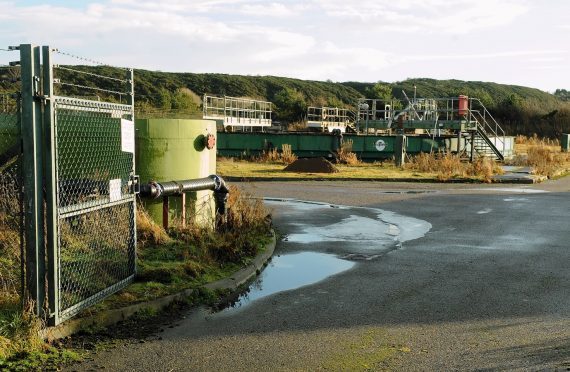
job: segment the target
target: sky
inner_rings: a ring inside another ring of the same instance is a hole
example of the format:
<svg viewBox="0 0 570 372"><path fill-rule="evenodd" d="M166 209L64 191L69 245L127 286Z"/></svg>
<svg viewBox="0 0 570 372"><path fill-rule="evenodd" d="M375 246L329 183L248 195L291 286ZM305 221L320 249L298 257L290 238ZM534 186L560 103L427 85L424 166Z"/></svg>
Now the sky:
<svg viewBox="0 0 570 372"><path fill-rule="evenodd" d="M328 0L176 0L160 1L138 0L49 1L33 0L11 1L0 0L0 48L25 43L48 45L64 52L113 65L172 72L221 73L252 75L272 75L314 80L392 82L418 77L492 82L528 86L551 92L558 88L570 90L570 0L378 0L374 1ZM14 58L0 51L0 65ZM56 63L80 63L60 56Z"/></svg>

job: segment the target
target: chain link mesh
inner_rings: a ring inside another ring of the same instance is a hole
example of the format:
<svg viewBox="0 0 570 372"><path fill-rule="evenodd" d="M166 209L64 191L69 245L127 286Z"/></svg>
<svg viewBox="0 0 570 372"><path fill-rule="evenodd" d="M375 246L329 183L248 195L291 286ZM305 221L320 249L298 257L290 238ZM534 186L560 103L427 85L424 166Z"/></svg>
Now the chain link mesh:
<svg viewBox="0 0 570 372"><path fill-rule="evenodd" d="M21 169L21 137L19 113L19 99L14 95L0 93L0 305L5 306L19 303L23 290L22 249L23 207L21 190L23 183Z"/></svg>
<svg viewBox="0 0 570 372"><path fill-rule="evenodd" d="M120 283L134 274L135 245L134 226L134 199L129 183L133 168L133 152L122 152L121 131L121 119L132 119L131 106L58 97L55 102L57 177L58 191L57 195L60 271L59 306L62 318L68 318L119 288Z"/></svg>

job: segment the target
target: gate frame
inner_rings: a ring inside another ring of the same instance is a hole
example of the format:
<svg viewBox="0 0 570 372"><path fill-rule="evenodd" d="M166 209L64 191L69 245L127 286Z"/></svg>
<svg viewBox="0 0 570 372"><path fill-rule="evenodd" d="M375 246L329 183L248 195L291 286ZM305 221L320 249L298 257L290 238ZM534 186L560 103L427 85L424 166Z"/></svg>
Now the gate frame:
<svg viewBox="0 0 570 372"><path fill-rule="evenodd" d="M40 316L44 316L45 294L45 264L43 188L43 159L41 103L39 99L39 85L41 77L40 64L40 47L22 43L19 47L20 51L21 81L21 100L22 104L21 117L23 171L25 224L26 274L26 289L27 299L23 302L32 301L34 312Z"/></svg>
<svg viewBox="0 0 570 372"><path fill-rule="evenodd" d="M132 247L129 247L129 261L133 263L129 270L130 275L120 281L66 309L60 309L60 248L58 198L56 127L55 108L55 100L62 97L56 97L54 93L54 80L52 50L48 45L40 47L29 44L19 45L22 84L21 93L21 121L23 161L25 217L25 249L26 261L25 268L26 298L34 303L33 312L48 321L49 326L54 326L71 317L91 304L99 295L101 299L125 287L133 280L136 272L136 197L135 154L133 153L132 167L129 184L133 200L126 203L132 203L132 216L129 227L132 235ZM134 123L134 71L129 67L126 71L127 93L127 102L126 106L130 106L131 119ZM46 302L46 283L47 285L47 305ZM46 224L44 231L44 215Z"/></svg>

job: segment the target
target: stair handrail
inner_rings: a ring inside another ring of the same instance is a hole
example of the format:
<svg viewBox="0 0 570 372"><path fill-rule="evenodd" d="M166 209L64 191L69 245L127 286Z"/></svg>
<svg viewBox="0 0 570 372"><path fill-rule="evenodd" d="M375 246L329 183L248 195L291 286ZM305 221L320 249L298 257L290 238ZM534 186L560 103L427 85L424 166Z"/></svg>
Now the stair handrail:
<svg viewBox="0 0 570 372"><path fill-rule="evenodd" d="M501 157L504 157L505 147L505 138L501 139L500 137L491 126L489 126L484 117L478 110L472 110L472 115L475 120L477 124L478 132L483 139L487 144L490 149L498 155L497 152L499 152ZM489 134L495 137L495 143L490 141ZM487 125L488 129L488 133L485 129L485 126L481 122ZM481 117L479 121L474 113L475 113ZM501 142L500 150L497 144L497 142Z"/></svg>
<svg viewBox="0 0 570 372"><path fill-rule="evenodd" d="M478 110L473 110L471 104L469 112L475 112L479 115L482 120L483 124L483 129L485 132L487 127L496 138L502 137L502 154L506 153L505 152L505 145L506 139L505 132L502 128L497 121L482 102L477 98L469 98L470 100L478 103L483 110L483 114ZM494 130L487 120L487 115L492 121L495 126ZM481 121L475 120L479 123Z"/></svg>

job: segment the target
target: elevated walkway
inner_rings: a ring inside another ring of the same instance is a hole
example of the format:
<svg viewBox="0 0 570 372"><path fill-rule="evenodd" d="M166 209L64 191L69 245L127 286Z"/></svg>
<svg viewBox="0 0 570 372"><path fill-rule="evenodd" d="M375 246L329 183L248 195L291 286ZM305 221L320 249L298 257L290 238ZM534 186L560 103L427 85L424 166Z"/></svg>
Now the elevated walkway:
<svg viewBox="0 0 570 372"><path fill-rule="evenodd" d="M227 96L220 97L205 95L203 99L203 118L213 120L223 126L224 130L235 127L240 127L244 130L256 127L264 128L272 126L272 103L270 102L244 98L231 97Z"/></svg>

